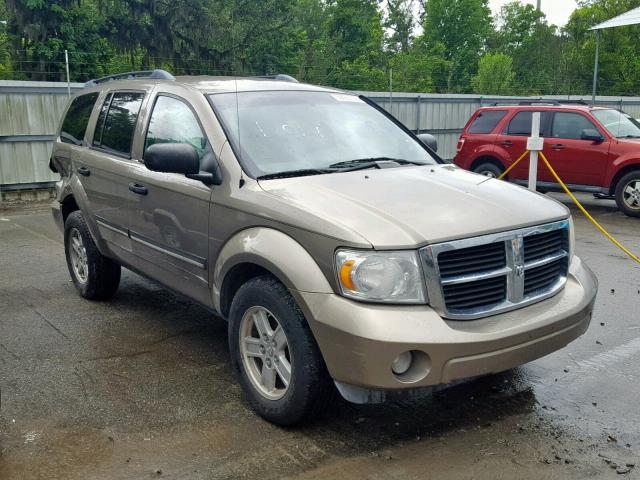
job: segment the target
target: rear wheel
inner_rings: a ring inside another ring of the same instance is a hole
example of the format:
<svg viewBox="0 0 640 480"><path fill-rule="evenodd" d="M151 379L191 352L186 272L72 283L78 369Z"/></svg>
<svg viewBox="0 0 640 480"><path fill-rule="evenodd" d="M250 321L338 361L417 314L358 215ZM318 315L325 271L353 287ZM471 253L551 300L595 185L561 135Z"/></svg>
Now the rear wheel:
<svg viewBox="0 0 640 480"><path fill-rule="evenodd" d="M121 268L119 264L101 254L95 244L82 214L79 210L70 213L65 222L64 241L67 264L73 282L82 297L94 300L106 300L112 297L118 288L121 274Z"/></svg>
<svg viewBox="0 0 640 480"><path fill-rule="evenodd" d="M321 355L304 316L289 292L278 280L270 276L261 276L248 281L238 291L233 300L229 317L229 343L233 367L248 400L255 411L267 420L280 425L291 425L314 415L323 405L333 389Z"/></svg>
<svg viewBox="0 0 640 480"><path fill-rule="evenodd" d="M635 170L628 173L621 178L616 187L615 196L616 203L619 209L628 216L640 217L640 170Z"/></svg>
<svg viewBox="0 0 640 480"><path fill-rule="evenodd" d="M492 178L498 178L502 174L503 170L495 164L490 162L487 162L480 164L473 168L473 172Z"/></svg>

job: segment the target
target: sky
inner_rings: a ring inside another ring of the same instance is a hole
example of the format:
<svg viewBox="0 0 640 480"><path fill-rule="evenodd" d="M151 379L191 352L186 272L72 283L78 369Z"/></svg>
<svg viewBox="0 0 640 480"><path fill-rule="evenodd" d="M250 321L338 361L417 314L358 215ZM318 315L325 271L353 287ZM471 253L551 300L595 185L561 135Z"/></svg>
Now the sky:
<svg viewBox="0 0 640 480"><path fill-rule="evenodd" d="M541 7L546 16L548 23L563 27L567 22L572 12L577 6L575 0L541 0ZM498 13L501 7L501 6L513 0L489 0L490 6L494 14ZM536 4L536 0L519 0L524 3Z"/></svg>

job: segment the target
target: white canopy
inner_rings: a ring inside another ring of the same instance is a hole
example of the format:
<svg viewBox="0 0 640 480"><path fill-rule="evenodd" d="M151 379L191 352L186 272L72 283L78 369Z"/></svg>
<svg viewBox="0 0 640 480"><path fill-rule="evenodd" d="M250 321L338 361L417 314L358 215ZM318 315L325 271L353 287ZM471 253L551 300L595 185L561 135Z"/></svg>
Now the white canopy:
<svg viewBox="0 0 640 480"><path fill-rule="evenodd" d="M590 30L600 30L602 29L630 25L640 24L640 7L636 8L615 17L590 28Z"/></svg>

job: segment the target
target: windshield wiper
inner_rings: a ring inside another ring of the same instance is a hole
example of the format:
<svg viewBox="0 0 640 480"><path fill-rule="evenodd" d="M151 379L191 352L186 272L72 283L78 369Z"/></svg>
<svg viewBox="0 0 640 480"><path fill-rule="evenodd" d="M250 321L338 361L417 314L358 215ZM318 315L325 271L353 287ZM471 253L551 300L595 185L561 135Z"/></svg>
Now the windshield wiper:
<svg viewBox="0 0 640 480"><path fill-rule="evenodd" d="M257 177L258 180L274 179L279 178L284 178L302 176L317 175L321 174L332 173L337 170L328 168L326 169L303 169L291 170L279 172L271 173L263 175Z"/></svg>
<svg viewBox="0 0 640 480"><path fill-rule="evenodd" d="M381 168L377 162L391 162L403 165L411 164L414 165L425 165L424 163L382 156L380 157L362 158L338 162L330 165L329 168L335 169L339 169L342 171L350 171L371 168Z"/></svg>

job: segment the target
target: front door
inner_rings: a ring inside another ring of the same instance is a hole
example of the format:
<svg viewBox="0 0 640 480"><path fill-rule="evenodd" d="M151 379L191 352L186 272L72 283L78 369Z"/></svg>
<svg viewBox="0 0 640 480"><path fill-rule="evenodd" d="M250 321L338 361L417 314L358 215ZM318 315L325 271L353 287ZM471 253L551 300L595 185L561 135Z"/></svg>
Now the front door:
<svg viewBox="0 0 640 480"><path fill-rule="evenodd" d="M144 273L160 281L175 290L196 298L208 305L211 297L208 285L208 229L210 201L212 189L199 181L190 179L180 174L155 172L147 169L142 162L136 162L136 167L132 172L129 196L132 207L130 234L134 253L138 258L137 266ZM155 143L188 143L197 150L202 163L214 154L193 110L184 100L161 93L156 99L151 113L144 144L144 149Z"/></svg>
<svg viewBox="0 0 640 480"><path fill-rule="evenodd" d="M610 141L586 116L578 112L554 112L549 138L545 139L543 152L554 169L563 181L568 184L592 186L601 186L606 171L609 153ZM583 130L593 130L600 133L605 140L601 142L582 139ZM540 169L547 171L546 166L542 166Z"/></svg>

